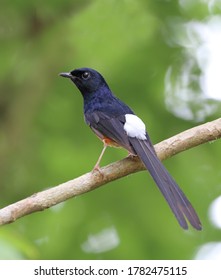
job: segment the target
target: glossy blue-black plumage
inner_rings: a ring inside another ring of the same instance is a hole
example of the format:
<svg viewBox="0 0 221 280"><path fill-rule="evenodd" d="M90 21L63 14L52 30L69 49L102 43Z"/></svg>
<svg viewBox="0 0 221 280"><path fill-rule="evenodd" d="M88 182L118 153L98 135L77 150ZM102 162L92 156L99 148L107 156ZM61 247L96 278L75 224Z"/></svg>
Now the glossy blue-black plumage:
<svg viewBox="0 0 221 280"><path fill-rule="evenodd" d="M124 129L124 125L126 120L125 114L135 114L130 108L116 97L114 96L102 75L95 70L88 68L82 68L71 71L70 73L61 73L61 76L70 78L78 88L82 94L84 101L84 111L85 121L98 136L102 139L109 139L118 145L123 147L133 154L138 156L144 164L156 183L161 192L164 196L179 223L184 229L188 229L186 218L190 222L192 226L198 230L201 230L201 223L193 207L182 191L163 165L157 157L153 146L147 133L146 134L146 139L141 139L134 137L129 137Z"/></svg>
<svg viewBox="0 0 221 280"><path fill-rule="evenodd" d="M133 111L129 107L116 97L112 93L109 87L103 77L96 71L92 69L88 68L82 68L71 71L72 78L71 79L79 89L84 99L84 113L90 113L94 111L99 111L107 113L112 117L116 117L120 114L133 114ZM90 77L83 78L84 73L89 73Z"/></svg>

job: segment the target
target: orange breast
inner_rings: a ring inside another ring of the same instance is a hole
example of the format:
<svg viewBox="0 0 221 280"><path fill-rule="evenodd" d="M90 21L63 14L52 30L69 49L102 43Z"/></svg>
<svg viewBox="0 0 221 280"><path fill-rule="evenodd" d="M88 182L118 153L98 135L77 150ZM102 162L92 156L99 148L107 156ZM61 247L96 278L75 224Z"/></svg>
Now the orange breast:
<svg viewBox="0 0 221 280"><path fill-rule="evenodd" d="M103 137L102 141L104 141L102 142L109 146L116 147L120 147L116 142L108 138L104 137Z"/></svg>

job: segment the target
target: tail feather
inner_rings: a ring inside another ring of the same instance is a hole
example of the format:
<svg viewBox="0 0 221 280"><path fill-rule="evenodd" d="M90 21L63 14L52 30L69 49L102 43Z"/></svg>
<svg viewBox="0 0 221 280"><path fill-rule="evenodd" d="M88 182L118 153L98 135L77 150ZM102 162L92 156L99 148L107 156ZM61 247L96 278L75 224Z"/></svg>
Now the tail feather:
<svg viewBox="0 0 221 280"><path fill-rule="evenodd" d="M194 228L201 231L201 223L194 209L189 201L185 195L174 180L161 162L158 158L151 143L145 140L140 140L136 138L130 138L130 142L133 148L152 176L158 187L165 198L178 221L181 227L187 230L188 226L186 218Z"/></svg>

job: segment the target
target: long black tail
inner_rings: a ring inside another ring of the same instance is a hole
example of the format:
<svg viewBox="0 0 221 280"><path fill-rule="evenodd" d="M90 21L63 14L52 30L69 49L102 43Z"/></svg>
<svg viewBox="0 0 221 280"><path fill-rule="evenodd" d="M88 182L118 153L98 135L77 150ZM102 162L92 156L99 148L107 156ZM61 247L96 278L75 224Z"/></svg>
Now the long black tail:
<svg viewBox="0 0 221 280"><path fill-rule="evenodd" d="M135 151L150 173L160 190L164 196L179 223L182 228L187 229L188 227L186 220L187 219L194 228L201 231L201 223L194 209L189 201L185 195L174 180L161 162L158 158L151 143L146 140L140 140L136 138L130 138L130 142L133 147Z"/></svg>

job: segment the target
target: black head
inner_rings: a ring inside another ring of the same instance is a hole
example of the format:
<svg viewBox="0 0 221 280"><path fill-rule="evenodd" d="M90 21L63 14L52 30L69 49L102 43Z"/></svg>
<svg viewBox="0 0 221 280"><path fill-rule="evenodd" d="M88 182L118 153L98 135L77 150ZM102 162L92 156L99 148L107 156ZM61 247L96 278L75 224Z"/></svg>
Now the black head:
<svg viewBox="0 0 221 280"><path fill-rule="evenodd" d="M76 69L68 73L60 73L60 76L65 77L71 79L81 92L84 95L88 93L96 92L99 88L105 85L106 87L107 85L104 79L100 73L90 68L78 68L80 69Z"/></svg>

